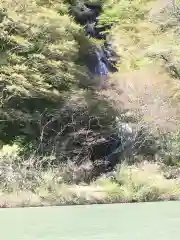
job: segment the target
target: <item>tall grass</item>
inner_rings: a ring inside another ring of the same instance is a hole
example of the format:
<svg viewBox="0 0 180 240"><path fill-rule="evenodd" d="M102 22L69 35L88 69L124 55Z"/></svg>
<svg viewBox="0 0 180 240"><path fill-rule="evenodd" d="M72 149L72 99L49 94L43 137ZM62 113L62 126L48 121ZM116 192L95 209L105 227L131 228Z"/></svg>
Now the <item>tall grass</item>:
<svg viewBox="0 0 180 240"><path fill-rule="evenodd" d="M135 202L148 201L171 200L177 200L180 196L180 184L178 176L173 179L167 179L166 177L170 170L164 168L164 165L145 162L130 166L123 164L118 166L115 172L110 175L103 175L95 180L91 179L90 173L92 169L90 162L79 166L70 162L65 165L61 165L43 170L40 166L33 166L34 157L26 159L24 159L19 154L19 147L14 145L12 146L5 146L1 152L0 157L0 173L1 171L0 186L1 191L0 196L0 207L6 207L29 206L60 205L75 204L107 203L120 202ZM38 162L39 164L44 159L39 157ZM49 157L51 161L52 156Z"/></svg>

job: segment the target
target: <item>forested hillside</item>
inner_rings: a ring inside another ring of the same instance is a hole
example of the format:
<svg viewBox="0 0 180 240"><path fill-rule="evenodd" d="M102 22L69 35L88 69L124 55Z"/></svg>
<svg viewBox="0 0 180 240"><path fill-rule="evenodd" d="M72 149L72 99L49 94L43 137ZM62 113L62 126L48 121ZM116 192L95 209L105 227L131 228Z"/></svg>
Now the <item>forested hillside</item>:
<svg viewBox="0 0 180 240"><path fill-rule="evenodd" d="M179 26L180 16L180 6L178 1L144 0L102 0L98 1L38 0L2 0L0 4L0 120L0 203L3 207L32 205L120 202L179 199L180 195L179 171L180 159L179 151L180 147L179 129L180 117L179 107L180 87L180 70L179 66L180 50L180 30ZM101 52L102 47L107 54L114 52L114 57L106 55L106 61L98 60L97 64L103 68L97 67L94 55ZM112 50L107 50L109 45ZM95 20L91 21L92 15ZM111 62L115 63L112 67Z"/></svg>

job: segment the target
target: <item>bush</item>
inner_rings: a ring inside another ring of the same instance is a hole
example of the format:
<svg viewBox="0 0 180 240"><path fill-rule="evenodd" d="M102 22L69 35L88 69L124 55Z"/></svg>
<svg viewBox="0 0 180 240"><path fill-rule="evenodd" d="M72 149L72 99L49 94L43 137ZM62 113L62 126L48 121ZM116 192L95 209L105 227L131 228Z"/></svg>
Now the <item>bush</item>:
<svg viewBox="0 0 180 240"><path fill-rule="evenodd" d="M0 117L2 122L1 129L1 139L10 140L19 135L25 135L35 139L39 133L39 126L36 125L47 108L49 112L55 108L59 108L62 102L71 92L72 86L77 87L79 79L86 75L86 71L84 67L77 64L79 53L79 44L76 40L77 36L82 34L81 29L69 16L67 5L55 0L53 4L48 1L30 1L25 4L21 1L17 3L13 1L9 0L0 3L1 15L1 33L0 37L1 49L0 77L1 84L0 84L2 92L1 97L1 107L3 110Z"/></svg>
<svg viewBox="0 0 180 240"><path fill-rule="evenodd" d="M124 189L128 189L125 191L131 192L132 200L133 201L141 202L142 201L151 201L164 200L179 199L179 182L176 180L167 180L163 175L163 173L160 166L161 165L144 162L136 166L129 167L125 166L126 165L120 167L117 171L117 175L116 177L117 181L123 188Z"/></svg>

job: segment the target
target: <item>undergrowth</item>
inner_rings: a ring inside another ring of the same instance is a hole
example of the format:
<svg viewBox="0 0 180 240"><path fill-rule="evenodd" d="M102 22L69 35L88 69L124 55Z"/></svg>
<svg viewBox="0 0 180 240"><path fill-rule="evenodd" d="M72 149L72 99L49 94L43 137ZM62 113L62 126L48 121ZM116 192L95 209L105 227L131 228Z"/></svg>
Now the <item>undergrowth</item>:
<svg viewBox="0 0 180 240"><path fill-rule="evenodd" d="M176 172L162 164L152 163L146 161L129 166L125 164L119 165L117 166L115 171L110 174L106 174L101 176L96 179L91 179L91 174L93 170L92 163L88 162L84 163L79 166L71 162L65 165L61 164L57 167L48 167L47 169L41 168L41 163L48 160L44 157L39 157L38 161L39 165L34 165L35 160L34 156L28 159L24 159L19 156L19 147L15 145L11 147L9 146L4 147L0 156L0 170L1 174L0 183L1 192L0 197L0 207L14 207L60 205L105 203L154 201L175 200L180 200L180 182L179 173L180 169L176 167ZM54 158L52 156L47 158L50 161Z"/></svg>
<svg viewBox="0 0 180 240"><path fill-rule="evenodd" d="M80 89L79 82L91 82L84 58L86 52L92 45L93 41L85 36L82 29L69 14L69 1L55 0L15 0L5 0L0 2L0 124L0 203L1 207L98 203L153 201L160 200L178 200L180 192L179 178L180 150L179 127L180 114L179 107L180 85L179 58L180 54L179 21L180 12L179 2L154 0L108 0L100 1L103 6L103 11L100 17L99 25L113 24L108 37L120 57L118 72L110 76L110 82L114 83L105 91L95 91ZM97 169L91 159L90 149L98 142L118 129L117 119L135 130L135 134L130 139L130 147L119 156L118 165L111 177L106 174L96 174Z"/></svg>

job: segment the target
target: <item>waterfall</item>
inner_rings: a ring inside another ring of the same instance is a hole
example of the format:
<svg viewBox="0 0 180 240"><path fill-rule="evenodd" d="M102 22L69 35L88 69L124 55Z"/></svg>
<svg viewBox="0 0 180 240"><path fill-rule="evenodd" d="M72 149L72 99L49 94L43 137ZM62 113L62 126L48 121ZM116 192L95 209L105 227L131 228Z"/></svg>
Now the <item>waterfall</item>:
<svg viewBox="0 0 180 240"><path fill-rule="evenodd" d="M88 58L87 66L92 75L96 76L95 77L99 76L105 80L107 80L108 73L117 71L116 64L118 60L118 56L114 50L113 49L111 45L106 39L106 33L104 33L105 30L110 28L112 26L106 26L98 27L98 18L102 10L101 6L91 3L85 3L83 7L74 6L70 9L77 22L84 26L85 35L89 37L90 38L98 39L102 39L104 40L104 44L98 49L98 48L93 51L95 52L91 54L93 55L89 57Z"/></svg>

